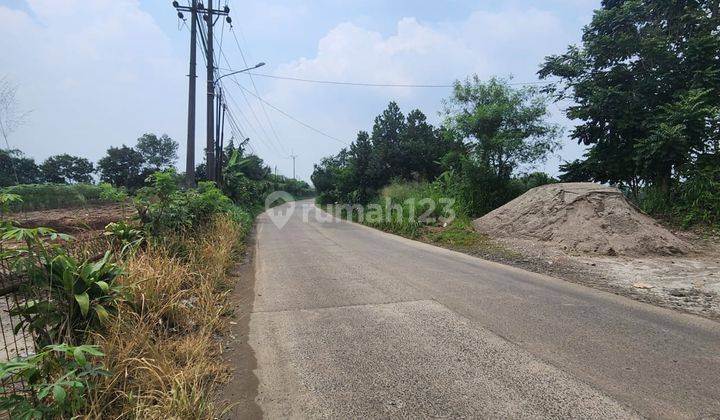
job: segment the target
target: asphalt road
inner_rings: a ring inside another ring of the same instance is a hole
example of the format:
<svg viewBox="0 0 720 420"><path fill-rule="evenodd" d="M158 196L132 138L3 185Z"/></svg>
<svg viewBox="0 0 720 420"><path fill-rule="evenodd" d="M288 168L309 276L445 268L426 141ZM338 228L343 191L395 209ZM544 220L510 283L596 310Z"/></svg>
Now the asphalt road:
<svg viewBox="0 0 720 420"><path fill-rule="evenodd" d="M257 359L258 404L267 418L427 417L540 418L720 418L720 323L643 304L607 293L405 239L348 222L333 221L307 201L298 203L286 226L278 229L266 212L259 217L256 255L255 300L248 339Z"/></svg>

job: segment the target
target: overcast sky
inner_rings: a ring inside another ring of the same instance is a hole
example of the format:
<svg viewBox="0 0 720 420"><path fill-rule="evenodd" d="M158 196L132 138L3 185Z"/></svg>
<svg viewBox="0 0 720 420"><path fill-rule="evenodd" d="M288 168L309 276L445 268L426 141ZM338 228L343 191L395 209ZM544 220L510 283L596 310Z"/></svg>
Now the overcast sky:
<svg viewBox="0 0 720 420"><path fill-rule="evenodd" d="M10 136L10 145L41 161L52 154L68 153L98 160L109 146L131 145L145 132L166 133L181 143L180 169L184 169L186 126L189 31L177 18L168 0L0 0L0 73L19 86L20 107L31 112L24 126ZM261 61L268 63L258 72L300 78L381 83L447 84L475 73L482 77L513 75L515 83L537 81L535 73L544 56L563 52L568 44L579 42L581 28L590 21L593 9L599 7L599 0L545 0L469 1L389 0L243 1L229 1L235 32L249 65ZM254 81L261 98L291 116L331 136L349 143L360 129L369 130L375 117L394 99L405 112L419 107L435 124L449 89L383 88L309 84L255 76ZM259 155L282 174L292 175L291 151L297 153L297 177L309 180L313 164L344 147L339 141L325 137L261 103L227 78L225 85L233 99L231 105L241 127ZM215 28L230 66L221 59L220 68L243 68L243 61L229 26L218 22ZM204 63L199 56L197 145L196 156L201 157L204 140ZM573 141L565 140L563 150L540 169L556 174L559 160L576 158L583 152ZM552 105L553 118L568 129L573 125L559 115L560 106ZM251 92L256 92L247 74L235 79Z"/></svg>

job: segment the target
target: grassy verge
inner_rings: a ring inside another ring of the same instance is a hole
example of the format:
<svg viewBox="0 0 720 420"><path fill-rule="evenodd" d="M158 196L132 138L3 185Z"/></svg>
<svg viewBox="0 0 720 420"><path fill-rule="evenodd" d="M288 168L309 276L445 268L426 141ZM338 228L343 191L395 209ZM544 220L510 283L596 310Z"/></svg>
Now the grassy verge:
<svg viewBox="0 0 720 420"><path fill-rule="evenodd" d="M203 234L195 238L177 237L150 244L147 250L130 257L122 283L132 291L132 296L104 332L96 335L96 343L105 351L104 365L112 374L97 384L90 396L88 414L92 417L133 418L161 418L165 417L194 419L215 417L221 407L213 406L211 396L214 389L224 379L228 368L220 359L221 348L217 339L225 327L224 317L228 311L227 300L232 286L225 275L242 249L244 237L251 226L242 226L224 215L215 219ZM177 248L182 248L183 252L178 256Z"/></svg>
<svg viewBox="0 0 720 420"><path fill-rule="evenodd" d="M349 220L380 230L418 241L495 261L510 263L523 260L524 256L495 242L488 236L475 231L470 218L462 215L449 223L440 225L436 223L430 224L408 221L406 217L409 212L403 207L403 219L378 222L359 220L357 212L348 211L343 205L333 206L318 206L320 209Z"/></svg>

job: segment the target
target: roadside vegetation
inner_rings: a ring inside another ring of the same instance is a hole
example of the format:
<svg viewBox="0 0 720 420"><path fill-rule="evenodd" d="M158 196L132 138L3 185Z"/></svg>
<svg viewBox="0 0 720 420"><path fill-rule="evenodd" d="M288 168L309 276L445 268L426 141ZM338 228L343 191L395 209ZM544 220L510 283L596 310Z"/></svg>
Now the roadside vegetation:
<svg viewBox="0 0 720 420"><path fill-rule="evenodd" d="M559 146L558 139L562 132L557 125L548 122L548 97L532 87L514 88L509 80L493 79L486 83L473 76L466 81L456 83L453 96L446 101L443 127L437 128L429 124L421 111L413 110L405 117L393 101L375 120L371 133L360 132L355 142L335 156L324 159L315 169L312 178L317 190L319 204L358 204L379 206L381 214L392 217L363 217L363 223L412 238L434 238L439 241L489 243L472 231L470 220L486 213L534 187L557 181L547 174L530 170L534 165L542 161Z"/></svg>
<svg viewBox="0 0 720 420"><path fill-rule="evenodd" d="M201 183L197 189L180 190L173 170L153 174L134 200L141 218L135 223L119 222L108 225L105 232L108 242L107 251L97 259L91 256L79 258L70 252L74 238L46 228L21 228L4 218L0 235L5 246L2 257L13 260L12 270L28 280L20 287L24 299L10 312L23 320L19 326L32 332L37 350L35 354L0 364L0 376L6 381L23 379L28 386L28 391L0 397L0 408L8 410L13 418L62 418L86 414L92 417L139 418L159 418L171 412L179 418L210 418L217 412L210 399L211 390L229 369L217 360L220 352L217 340L223 329L223 319L228 313L226 298L232 286L226 274L243 248L243 239L252 227L253 210L239 207L211 183ZM18 195L2 194L3 209L22 200Z"/></svg>
<svg viewBox="0 0 720 420"><path fill-rule="evenodd" d="M12 174L4 174L1 192L0 258L11 262L12 273L23 280L17 292L20 298L9 314L21 320L16 329L32 332L35 352L0 364L0 379L4 384L23 382L26 387L0 395L0 410L6 410L12 418L67 418L79 416L122 418L162 418L171 413L174 418L216 418L224 408L213 404L213 390L232 370L222 362L220 338L226 328L225 321L232 311L227 298L234 285L228 273L244 250L245 239L267 194L280 188L302 198L314 193L307 183L274 175L258 156L244 154L244 144L227 146L220 184L204 181L203 165L199 166L198 187L185 189L182 175L174 171L177 144L166 136L144 135L134 148L111 148L98 165L103 183L96 185L78 177L49 178L46 164L33 168L34 163L13 150L2 155L15 159ZM105 248L100 252L78 252L88 233L81 240L45 227L25 226L12 221L19 211L74 207L115 201L135 206L134 218L119 217L104 228ZM19 178L38 183L16 185Z"/></svg>

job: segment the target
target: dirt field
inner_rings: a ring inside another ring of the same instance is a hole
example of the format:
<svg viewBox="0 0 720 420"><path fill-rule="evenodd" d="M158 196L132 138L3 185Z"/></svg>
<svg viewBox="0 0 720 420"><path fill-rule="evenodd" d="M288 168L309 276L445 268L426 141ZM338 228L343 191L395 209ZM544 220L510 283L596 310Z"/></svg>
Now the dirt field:
<svg viewBox="0 0 720 420"><path fill-rule="evenodd" d="M501 246L521 254L521 258L503 262L518 266L533 271L547 274L642 301L715 319L720 319L720 237L715 236L705 237L689 232L677 232L676 234L692 245L695 250L690 254L678 256L647 256L635 257L621 256L571 255L536 241L502 238L495 239Z"/></svg>
<svg viewBox="0 0 720 420"><path fill-rule="evenodd" d="M107 204L90 205L85 207L45 210L11 214L9 217L23 227L49 227L63 233L74 233L92 230L102 230L108 223L131 218L135 215L135 208L129 203L111 203Z"/></svg>

